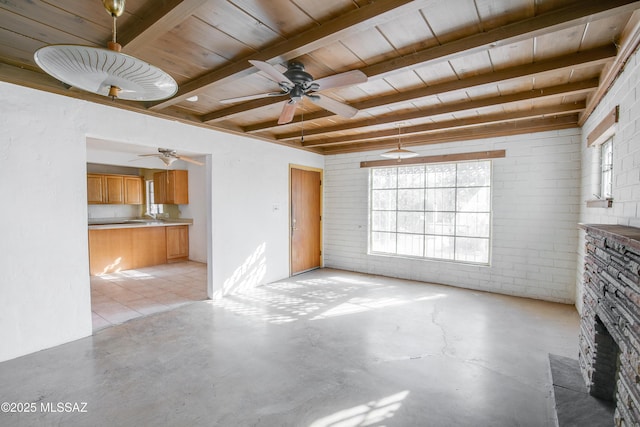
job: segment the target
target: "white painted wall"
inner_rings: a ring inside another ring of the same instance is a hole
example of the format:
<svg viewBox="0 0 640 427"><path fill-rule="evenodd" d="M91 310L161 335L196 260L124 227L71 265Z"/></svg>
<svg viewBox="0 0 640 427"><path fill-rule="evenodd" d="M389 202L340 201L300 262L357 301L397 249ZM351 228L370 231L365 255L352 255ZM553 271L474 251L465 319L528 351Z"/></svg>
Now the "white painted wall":
<svg viewBox="0 0 640 427"><path fill-rule="evenodd" d="M432 145L410 148L422 155L433 155L490 150L507 149L506 158L493 160L493 204L492 261L489 267L455 263L380 256L367 254L368 228L368 169L359 169L359 162L365 160L378 160L380 151L329 156L325 159L325 266L349 270L444 284L499 293L570 303L574 301L577 231L579 206L580 164L580 129L558 131L472 141Z"/></svg>
<svg viewBox="0 0 640 427"><path fill-rule="evenodd" d="M583 127L583 136L581 144L582 170L582 186L580 200L580 222L592 224L617 224L635 227L640 227L640 62L640 50L637 49L628 61L620 75ZM620 115L613 141L614 158L613 175L613 208L587 208L585 201L594 198L592 193L597 193L599 188L599 149L595 147L588 148L586 138L601 121L618 104L620 108ZM580 232L576 287L577 298L576 305L580 312L582 308L582 294L584 255L584 230Z"/></svg>
<svg viewBox="0 0 640 427"><path fill-rule="evenodd" d="M209 155L207 168L201 172L210 191L199 200L206 213L199 223L210 224L204 230L210 273L210 295L217 296L241 287L258 285L288 276L288 164L293 163L320 168L324 165L323 156L223 133L29 89L0 82L0 187L0 197L11 204L1 210L2 237L0 244L0 362L89 335L91 327L87 240L86 165L87 159L86 137L152 147L164 146Z"/></svg>

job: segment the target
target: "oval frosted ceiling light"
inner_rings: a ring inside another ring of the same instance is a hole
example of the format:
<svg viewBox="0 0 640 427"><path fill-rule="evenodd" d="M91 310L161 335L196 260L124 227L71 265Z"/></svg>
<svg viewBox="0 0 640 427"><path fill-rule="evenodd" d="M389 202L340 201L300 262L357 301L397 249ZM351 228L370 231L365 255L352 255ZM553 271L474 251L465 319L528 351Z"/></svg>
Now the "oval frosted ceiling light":
<svg viewBox="0 0 640 427"><path fill-rule="evenodd" d="M120 99L142 101L152 101L165 99L174 95L178 89L178 85L170 75L156 67L134 57L121 53L121 47L116 40L116 20L124 11L125 0L103 0L104 9L113 17L112 41L108 42L108 49L88 46L63 44L46 46L37 50L34 55L34 60L40 68L53 77L73 87L89 92Z"/></svg>
<svg viewBox="0 0 640 427"><path fill-rule="evenodd" d="M398 144L397 148L380 154L383 157L387 158L400 160L414 157L418 156L418 153L408 150L401 148L401 127L406 124L404 122L400 122L395 125L398 127Z"/></svg>
<svg viewBox="0 0 640 427"><path fill-rule="evenodd" d="M111 96L126 100L148 101L165 99L172 96L177 92L178 86L174 79L166 73L156 67L134 57L112 50L79 45L50 45L36 51L34 58L39 67L55 78L71 86L90 92L105 96Z"/></svg>

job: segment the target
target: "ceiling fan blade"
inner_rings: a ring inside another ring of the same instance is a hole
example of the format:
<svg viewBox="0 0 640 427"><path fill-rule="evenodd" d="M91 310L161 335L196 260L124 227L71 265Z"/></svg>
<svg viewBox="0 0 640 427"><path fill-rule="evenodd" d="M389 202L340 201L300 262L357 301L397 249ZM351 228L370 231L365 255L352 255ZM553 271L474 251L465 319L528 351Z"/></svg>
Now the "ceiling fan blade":
<svg viewBox="0 0 640 427"><path fill-rule="evenodd" d="M204 165L204 163L197 161L188 157L184 156L177 155L176 157L181 160L187 162L195 164L200 166Z"/></svg>
<svg viewBox="0 0 640 427"><path fill-rule="evenodd" d="M273 66L272 65L262 61L253 60L249 60L250 63L261 71L262 71L271 79L275 82L279 84L284 82L294 86L294 83L287 77Z"/></svg>
<svg viewBox="0 0 640 427"><path fill-rule="evenodd" d="M270 93L265 93L253 95L244 96L240 97L225 99L219 101L220 103L225 104L231 103L240 102L269 97L279 96L283 96L288 93L282 92L272 92Z"/></svg>
<svg viewBox="0 0 640 427"><path fill-rule="evenodd" d="M290 123L293 119L295 113L296 107L296 102L292 100L285 103L280 116L278 120L278 124L283 124Z"/></svg>
<svg viewBox="0 0 640 427"><path fill-rule="evenodd" d="M142 155L138 155L138 157L160 157L163 155L161 154L140 154Z"/></svg>
<svg viewBox="0 0 640 427"><path fill-rule="evenodd" d="M353 70L346 72L342 73L333 75L318 79L313 82L319 85L319 90L323 90L358 84L368 82L368 77L364 73L358 70Z"/></svg>
<svg viewBox="0 0 640 427"><path fill-rule="evenodd" d="M312 95L306 95L310 100L321 107L329 111L346 118L350 118L356 115L360 111L344 103L338 101L326 96Z"/></svg>

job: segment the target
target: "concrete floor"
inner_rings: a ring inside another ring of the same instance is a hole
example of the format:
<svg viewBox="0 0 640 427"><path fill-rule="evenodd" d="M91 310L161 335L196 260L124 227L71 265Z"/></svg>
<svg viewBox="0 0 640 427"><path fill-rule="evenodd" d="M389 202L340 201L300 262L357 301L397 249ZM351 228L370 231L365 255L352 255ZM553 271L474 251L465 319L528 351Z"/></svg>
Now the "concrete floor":
<svg viewBox="0 0 640 427"><path fill-rule="evenodd" d="M552 426L553 420L548 354L577 357L578 314L571 306L334 270L317 270L218 301L196 302L98 331L94 336L0 364L0 402L32 403L36 413L0 413L0 425L129 426L332 426ZM64 407L87 412L52 412Z"/></svg>

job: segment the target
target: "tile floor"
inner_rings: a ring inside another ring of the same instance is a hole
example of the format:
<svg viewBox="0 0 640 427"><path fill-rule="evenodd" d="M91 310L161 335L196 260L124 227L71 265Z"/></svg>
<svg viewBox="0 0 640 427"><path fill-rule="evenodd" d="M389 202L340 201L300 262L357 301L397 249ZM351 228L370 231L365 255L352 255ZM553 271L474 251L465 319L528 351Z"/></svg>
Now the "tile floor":
<svg viewBox="0 0 640 427"><path fill-rule="evenodd" d="M132 319L164 311L197 301L207 299L207 268L206 264L190 261L181 262L124 271L116 273L91 277L91 289L93 328L94 332L113 325L120 324Z"/></svg>

